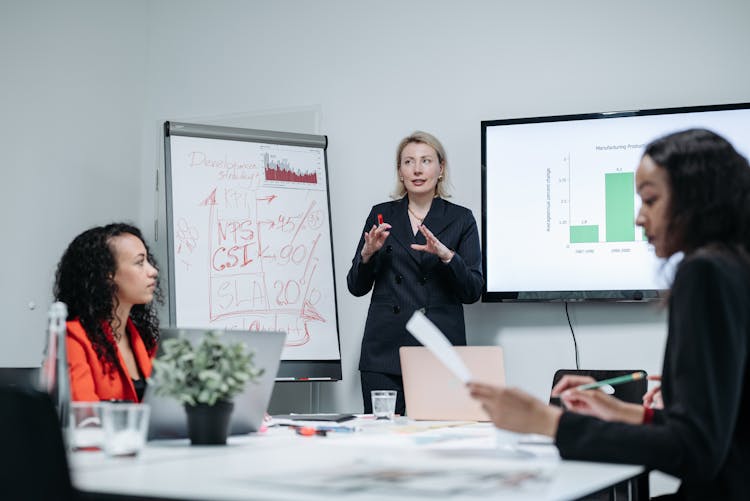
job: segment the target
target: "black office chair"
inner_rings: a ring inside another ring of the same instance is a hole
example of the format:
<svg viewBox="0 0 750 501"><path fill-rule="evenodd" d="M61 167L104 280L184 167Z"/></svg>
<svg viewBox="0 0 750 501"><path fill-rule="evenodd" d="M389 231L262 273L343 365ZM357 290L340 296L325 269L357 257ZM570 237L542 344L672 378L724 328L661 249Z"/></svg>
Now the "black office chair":
<svg viewBox="0 0 750 501"><path fill-rule="evenodd" d="M649 500L649 479L647 471L632 482L614 487L582 499L589 501L611 500L624 499ZM648 386L646 377L638 380L613 386L614 391L613 396L625 402L640 404ZM591 370L561 369L556 371L553 377L552 388L564 375L578 375L589 376L598 381L630 374L636 372L647 372L639 369L623 370ZM550 404L560 406L559 398L550 396Z"/></svg>
<svg viewBox="0 0 750 501"><path fill-rule="evenodd" d="M77 494L72 487L60 425L55 409L48 395L33 390L14 387L0 386L0 496L5 500L37 499L66 501L77 499Z"/></svg>
<svg viewBox="0 0 750 501"><path fill-rule="evenodd" d="M589 376L598 381L630 374L636 372L646 372L639 369L629 370L589 370L561 369L556 371L553 378L552 387L554 387L561 378L566 375L578 375ZM636 380L631 382L613 386L615 397L623 401L631 403L642 403L642 398L647 390L647 381L645 377L642 379ZM550 403L555 403L551 397Z"/></svg>

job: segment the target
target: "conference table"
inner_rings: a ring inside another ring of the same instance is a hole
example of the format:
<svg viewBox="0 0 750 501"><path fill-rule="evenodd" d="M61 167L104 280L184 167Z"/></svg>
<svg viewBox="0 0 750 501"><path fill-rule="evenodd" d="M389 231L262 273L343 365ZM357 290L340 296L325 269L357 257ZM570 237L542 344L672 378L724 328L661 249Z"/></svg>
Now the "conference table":
<svg viewBox="0 0 750 501"><path fill-rule="evenodd" d="M72 478L75 488L97 497L111 495L115 497L211 500L319 500L342 499L363 500L439 498L457 500L552 500L575 499L616 486L633 500L637 498L633 481L644 474L644 467L637 466L561 460L555 446L542 437L517 435L497 430L487 423L434 422L412 421L402 418L393 422L384 422L362 417L322 436L303 436L293 427L276 425L261 433L230 437L226 446L191 446L188 440L150 441L137 457L109 457L100 451L78 451L69 454Z"/></svg>

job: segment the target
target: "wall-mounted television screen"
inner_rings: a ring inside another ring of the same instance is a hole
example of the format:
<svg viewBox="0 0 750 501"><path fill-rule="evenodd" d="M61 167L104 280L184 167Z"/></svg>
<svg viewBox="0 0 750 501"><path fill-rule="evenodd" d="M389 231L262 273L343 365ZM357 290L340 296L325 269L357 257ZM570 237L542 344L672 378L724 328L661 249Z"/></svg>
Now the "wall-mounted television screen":
<svg viewBox="0 0 750 501"><path fill-rule="evenodd" d="M707 128L725 136L746 158L750 153L750 103L737 104L481 121L482 164L482 201L483 261L486 284L483 300L489 302L507 301L646 300L658 298L668 286L663 273L663 262L656 257L641 228L634 224L641 202L636 193L634 175L644 148L652 140L669 133L695 127Z"/></svg>

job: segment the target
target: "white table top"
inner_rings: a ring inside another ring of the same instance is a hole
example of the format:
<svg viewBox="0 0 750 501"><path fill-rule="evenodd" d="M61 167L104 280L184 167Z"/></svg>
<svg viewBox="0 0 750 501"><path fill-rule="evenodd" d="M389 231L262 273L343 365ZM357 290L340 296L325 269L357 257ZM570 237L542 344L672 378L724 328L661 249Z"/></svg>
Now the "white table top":
<svg viewBox="0 0 750 501"><path fill-rule="evenodd" d="M354 433L330 433L326 436L299 436L290 428L273 428L265 433L230 438L226 446L190 446L187 440L150 442L137 458L110 458L99 452L75 452L70 457L73 482L78 489L103 493L188 499L269 499L326 500L337 497L359 500L424 498L436 496L451 499L570 499L603 489L634 477L644 471L640 466L593 463L560 460L555 447L549 444L506 445L507 434L499 433L489 424L470 424L449 427L444 423L411 422L399 425L360 421L361 431Z"/></svg>

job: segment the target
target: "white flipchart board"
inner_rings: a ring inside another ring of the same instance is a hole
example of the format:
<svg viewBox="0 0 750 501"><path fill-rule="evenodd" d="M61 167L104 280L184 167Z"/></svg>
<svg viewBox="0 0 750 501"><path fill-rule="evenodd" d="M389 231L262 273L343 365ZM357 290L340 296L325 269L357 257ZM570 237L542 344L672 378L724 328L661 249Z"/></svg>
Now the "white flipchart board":
<svg viewBox="0 0 750 501"><path fill-rule="evenodd" d="M280 330L288 333L279 376L300 379L341 379L341 367L330 220L326 154L327 138L323 136L166 122L165 137L170 323L179 327L210 327L256 331Z"/></svg>

